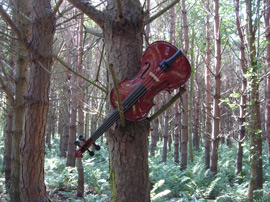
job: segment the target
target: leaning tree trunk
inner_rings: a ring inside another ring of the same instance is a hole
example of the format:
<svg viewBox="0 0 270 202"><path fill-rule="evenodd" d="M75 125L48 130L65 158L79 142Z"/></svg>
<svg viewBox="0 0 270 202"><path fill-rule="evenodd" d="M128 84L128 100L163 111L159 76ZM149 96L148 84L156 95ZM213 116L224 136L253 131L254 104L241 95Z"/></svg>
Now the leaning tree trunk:
<svg viewBox="0 0 270 202"><path fill-rule="evenodd" d="M46 187L44 181L44 167L45 145L45 132L49 102L50 73L52 64L52 58L51 56L53 44L53 39L55 31L55 20L52 16L50 1L44 0L36 0L31 3L31 7L36 9L32 9L32 16L33 22L32 26L31 41L29 49L29 58L30 62L29 67L30 71L26 94L25 95L25 115L24 132L22 138L20 150L21 158L21 201L29 202L38 201L49 201L46 195Z"/></svg>

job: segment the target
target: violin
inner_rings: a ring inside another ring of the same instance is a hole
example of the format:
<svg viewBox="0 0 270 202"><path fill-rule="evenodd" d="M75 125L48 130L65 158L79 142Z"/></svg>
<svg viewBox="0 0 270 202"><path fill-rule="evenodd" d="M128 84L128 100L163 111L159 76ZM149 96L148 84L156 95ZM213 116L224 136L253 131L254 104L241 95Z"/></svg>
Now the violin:
<svg viewBox="0 0 270 202"><path fill-rule="evenodd" d="M186 83L190 76L191 72L191 68L188 60L179 48L178 49L170 43L163 41L157 41L147 47L140 61L141 68L134 78L124 80L118 84L119 94L122 101L122 105L125 119L131 121L139 121L145 119L150 110L154 106L153 100L156 94L164 90L170 91L177 88ZM81 147L79 140L74 143L80 148L75 151L75 157L79 158L83 157L83 153L87 150L92 157L94 153L88 149L92 144L97 151L101 148L97 144L96 146L95 141L115 123L120 119L120 114L117 105L117 98L115 89L112 89L110 93L110 102L114 110L104 121L102 124L86 142L82 135L78 138L85 142Z"/></svg>

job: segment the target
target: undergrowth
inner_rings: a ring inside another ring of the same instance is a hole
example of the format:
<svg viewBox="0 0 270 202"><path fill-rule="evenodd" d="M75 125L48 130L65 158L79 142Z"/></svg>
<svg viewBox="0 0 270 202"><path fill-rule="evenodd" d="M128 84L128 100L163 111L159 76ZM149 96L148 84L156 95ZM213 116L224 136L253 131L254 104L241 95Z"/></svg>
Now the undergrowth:
<svg viewBox="0 0 270 202"><path fill-rule="evenodd" d="M234 172L235 168L236 148L221 145L219 151L219 167L217 175L213 175L210 171L205 169L204 162L204 149L194 153L194 162L189 162L187 169L181 170L179 164L175 163L172 152L168 154L167 163L161 163L161 154L162 148L160 143L154 156L149 156L149 165L151 186L151 202L215 202L244 202L248 201L247 195L249 179L250 165L248 159L249 151L245 150L243 159L243 177L241 177L242 183L238 185L239 176L235 176ZM108 153L105 147L96 153L94 157L89 157L87 154L83 159L85 183L85 194L84 199L76 198L77 172L76 168L66 167L66 158L60 158L59 145L59 139L54 139L51 150L46 147L45 172L45 182L50 199L54 202L62 201L75 202L79 201L96 202L108 202L110 197L109 182ZM263 154L264 176L264 189L254 191L255 202L270 202L270 174L267 159L267 148L264 144ZM4 173L3 168L1 165L0 188L0 199L7 195L4 183ZM0 155L0 162L3 163L3 155ZM0 150L3 151L1 146Z"/></svg>

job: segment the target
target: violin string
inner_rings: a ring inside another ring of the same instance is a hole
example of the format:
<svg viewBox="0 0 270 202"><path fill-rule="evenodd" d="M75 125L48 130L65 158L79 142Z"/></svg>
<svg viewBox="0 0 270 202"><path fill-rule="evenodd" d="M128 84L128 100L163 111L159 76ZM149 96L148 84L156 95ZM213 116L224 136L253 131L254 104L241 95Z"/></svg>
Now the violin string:
<svg viewBox="0 0 270 202"><path fill-rule="evenodd" d="M92 139L95 141L100 136L115 122L120 119L120 116L118 110L113 112L112 117L109 118L107 122L105 119L105 121L97 131L92 135ZM144 83L149 83L144 85L141 83L144 88L142 88L140 89L142 90L135 94L135 95L130 101L130 102L126 104L128 109L134 104L135 104L137 100L144 94L147 93L143 91L145 91L146 88L146 90L152 85L151 80L154 80L153 78L150 78L149 81L145 80ZM161 74L162 74L163 70L161 68L160 71L157 76L158 79ZM131 105L129 108L128 105ZM154 84L155 81L153 81ZM135 103L133 103L134 101Z"/></svg>
<svg viewBox="0 0 270 202"><path fill-rule="evenodd" d="M92 138L95 139L96 137L96 139L101 135L115 122L120 119L120 116L118 110L116 110L111 114L112 116L106 122L106 119L103 125L93 134ZM125 111L129 109L134 103L137 100L142 96L142 93L144 94L146 92L147 89L143 87L143 88L138 89L140 90L136 95L136 96L129 100L129 102L124 105L126 105L125 108L126 108ZM145 91L144 93L142 92L144 91Z"/></svg>
<svg viewBox="0 0 270 202"><path fill-rule="evenodd" d="M94 133L91 137L92 138L94 142L105 132L107 131L107 129L111 127L116 121L120 119L120 117L118 109L116 107L117 111L116 109L111 116L113 117L108 118L108 121L105 120L105 121ZM145 88L147 91L148 89L152 84L156 82L154 78L150 77L150 79L149 77L141 83L144 88L141 88L142 93L140 91L137 93L135 95L130 101L127 105L131 105L129 104L135 102L134 105L142 95L146 93L145 91L144 93ZM161 67L156 77L159 78L163 72L162 68ZM148 82L147 79L149 79L150 80ZM129 109L133 104L128 108Z"/></svg>

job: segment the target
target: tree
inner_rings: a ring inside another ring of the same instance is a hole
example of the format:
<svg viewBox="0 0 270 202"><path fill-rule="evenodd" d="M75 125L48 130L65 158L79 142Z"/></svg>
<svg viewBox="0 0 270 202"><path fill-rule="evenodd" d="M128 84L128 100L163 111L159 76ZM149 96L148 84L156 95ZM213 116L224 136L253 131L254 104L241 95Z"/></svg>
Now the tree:
<svg viewBox="0 0 270 202"><path fill-rule="evenodd" d="M214 30L215 50L215 84L214 95L213 116L213 123L212 140L211 155L210 168L211 172L215 173L216 174L217 173L218 157L218 153L220 126L219 119L220 121L220 109L219 105L220 101L221 76L221 37L220 32L219 11L219 2L220 1L216 0L214 2Z"/></svg>
<svg viewBox="0 0 270 202"><path fill-rule="evenodd" d="M205 123L206 127L205 132L205 165L206 169L210 168L210 159L211 137L211 110L211 93L210 70L211 66L210 65L210 58L211 54L210 47L211 46L210 41L210 9L209 0L207 0L205 5L206 9L206 50L205 69L205 78L206 94L205 98L206 112L206 116Z"/></svg>
<svg viewBox="0 0 270 202"><path fill-rule="evenodd" d="M33 21L31 36L31 42L24 42L28 49L29 59L29 66L30 72L25 97L25 111L24 118L25 116L24 130L22 138L20 150L21 166L20 170L21 172L21 201L49 201L46 195L46 187L44 181L44 166L45 144L45 134L47 115L49 104L50 73L53 60L51 54L52 53L53 41L55 30L55 17L56 11L52 12L50 1L44 0L36 0L31 2L31 8L33 8L30 15Z"/></svg>
<svg viewBox="0 0 270 202"><path fill-rule="evenodd" d="M187 153L188 145L189 133L188 127L189 127L188 123L189 119L188 114L188 94L186 91L183 96L182 109L182 114L181 112L182 118L182 128L180 145L181 155L181 169L186 169L187 165ZM182 24L184 32L184 40L183 53L186 55L188 53L189 47L188 25L187 18L187 11L185 3L185 0L182 0ZM184 85L187 87L187 84Z"/></svg>
<svg viewBox="0 0 270 202"><path fill-rule="evenodd" d="M20 143L23 131L24 113L24 96L26 88L26 76L28 61L27 56L24 54L26 50L26 45L20 40L27 39L29 25L28 27L26 19L21 17L22 14L29 15L29 6L20 0L11 1L13 8L12 15L12 19L1 9L1 15L6 21L10 23L11 27L18 31L13 31L13 35L17 35L19 41L11 43L16 54L14 58L15 68L15 88L13 93L12 88L8 88L9 94L12 96L9 96L13 112L12 131L12 140L11 167L10 190L9 194L10 194L11 201L20 201ZM14 86L10 82L9 86Z"/></svg>
<svg viewBox="0 0 270 202"><path fill-rule="evenodd" d="M266 101L266 109L265 122L266 134L268 146L268 154L269 168L270 166L270 75L268 72L266 79ZM270 12L270 1L268 0L266 0L265 3L265 17L264 15L265 23L265 30L266 28L265 34L266 39L268 42L266 46L266 59L267 57L266 63L268 71L270 70L270 43L269 45L270 37L270 28L269 24Z"/></svg>
<svg viewBox="0 0 270 202"><path fill-rule="evenodd" d="M249 185L248 195L249 197L249 201L253 201L253 190L256 189L262 188L263 184L262 161L262 150L261 127L260 109L259 92L259 88L258 73L257 66L258 66L256 45L255 40L255 34L257 30L257 26L254 22L253 17L258 18L258 11L259 6L260 6L258 2L254 2L250 0L246 0L247 31L248 41L248 47L249 51L248 55L249 59L249 66L251 75L250 80L250 86L251 90L250 95L250 108L251 112L250 129L250 137L251 145L250 143L251 150L250 148L251 164L251 177Z"/></svg>
<svg viewBox="0 0 270 202"><path fill-rule="evenodd" d="M241 27L241 23L239 13L239 0L236 0L235 10L236 16L236 22L237 30L240 40L240 62L242 73L242 79L241 86L242 84L241 91L241 96L239 118L239 125L238 146L236 164L236 169L235 171L236 175L242 175L242 169L243 149L243 143L245 135L246 128L245 127L245 119L246 113L245 111L246 107L247 89L246 91L247 85L247 80L245 76L246 72L247 74L246 63L245 49L244 38L243 33Z"/></svg>
<svg viewBox="0 0 270 202"><path fill-rule="evenodd" d="M121 81L126 77L131 78L136 74L140 67L138 60L142 55L143 34L142 30L144 25L151 22L154 18L149 18L147 22L144 21L146 16L142 9L139 1L134 1L130 2L126 1L107 1L106 9L103 11L98 10L89 3L79 0L68 0L71 3L82 11L102 28L105 44L105 50L107 54L107 62L113 65L114 71L117 76L116 80ZM148 163L148 138L149 124L147 120L137 122L127 122L125 128L119 124L116 124L115 130L108 131L107 139L110 157L111 201L150 201L150 193ZM112 82L110 82L110 89L112 86Z"/></svg>

